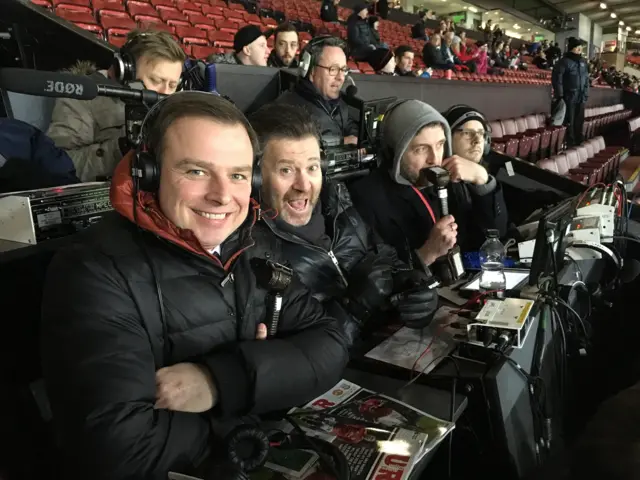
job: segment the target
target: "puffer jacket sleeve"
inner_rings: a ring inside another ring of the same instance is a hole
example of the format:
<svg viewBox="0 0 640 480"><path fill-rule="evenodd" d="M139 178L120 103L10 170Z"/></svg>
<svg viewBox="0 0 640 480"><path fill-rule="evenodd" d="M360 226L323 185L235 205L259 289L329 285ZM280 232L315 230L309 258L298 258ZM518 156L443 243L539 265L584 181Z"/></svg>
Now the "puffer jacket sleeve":
<svg viewBox="0 0 640 480"><path fill-rule="evenodd" d="M218 404L214 413L222 417L249 414L257 414L287 409L304 404L332 387L339 381L348 360L347 342L341 327L342 322L326 313L323 306L296 280L284 298L277 336L272 339L242 342L223 350L215 351L203 358L203 362L210 370L218 389Z"/></svg>
<svg viewBox="0 0 640 480"><path fill-rule="evenodd" d="M70 99L57 99L52 114L52 119L47 134L59 148L66 150L74 163L77 175L83 182L95 180L97 176L108 176L112 174L116 166L123 156L118 143L119 135L116 131L112 138L98 140L97 125L95 121L95 112L91 110L104 99L97 99L90 101L85 101ZM124 129L120 133L124 134ZM96 112L100 114L105 112Z"/></svg>
<svg viewBox="0 0 640 480"><path fill-rule="evenodd" d="M147 331L141 323L140 313L129 292L129 287L108 258L80 246L68 251L59 253L49 268L43 298L41 348L45 381L52 408L55 426L67 452L72 454L72 468L79 478L112 480L165 479L168 470L186 471L203 458L208 445L210 428L208 419L196 414L154 409L156 388L154 356Z"/></svg>

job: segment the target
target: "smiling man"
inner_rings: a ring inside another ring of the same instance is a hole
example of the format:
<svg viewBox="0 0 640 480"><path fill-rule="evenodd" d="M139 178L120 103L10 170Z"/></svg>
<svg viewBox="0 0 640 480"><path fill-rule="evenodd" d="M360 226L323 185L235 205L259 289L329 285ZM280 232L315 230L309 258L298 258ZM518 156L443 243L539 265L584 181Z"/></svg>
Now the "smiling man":
<svg viewBox="0 0 640 480"><path fill-rule="evenodd" d="M351 342L364 330L389 318L398 318L411 328L421 328L429 324L437 307L437 294L430 287L426 269L412 270L405 264L398 261L392 248L383 244L362 219L352 204L345 185L323 178L319 133L310 115L301 107L272 104L260 109L249 118L258 135L263 153L261 165L262 179L261 205L272 210L276 217L264 216L263 221L281 241L283 254L303 283L316 297L326 301L335 300L351 314L344 326Z"/></svg>
<svg viewBox="0 0 640 480"><path fill-rule="evenodd" d="M284 263L275 237L264 227L257 226L258 206L250 200L252 168L257 145L256 135L239 109L219 96L198 92L182 92L165 99L144 133L148 153L146 168L132 168L128 156L119 165L112 184L111 198L116 214L90 229L77 245L59 253L50 266L43 296L42 353L45 379L59 437L76 476L95 479L166 479L168 470L193 474L210 452L220 420L286 409L305 403L338 382L347 359L346 344L340 325L295 279L283 294L279 322L272 322L263 272L274 263ZM135 188L132 172L140 184ZM268 338L265 323L271 326Z"/></svg>
<svg viewBox="0 0 640 480"><path fill-rule="evenodd" d="M351 116L349 107L341 97L341 90L349 72L345 51L346 45L342 39L329 36L320 36L311 40L304 48L300 58L304 60L305 52L309 54L309 64L303 67L304 77L297 82L293 90L284 93L278 98L277 103L302 106L308 110L317 124L324 143L329 146L341 144L357 144L358 125L356 120Z"/></svg>

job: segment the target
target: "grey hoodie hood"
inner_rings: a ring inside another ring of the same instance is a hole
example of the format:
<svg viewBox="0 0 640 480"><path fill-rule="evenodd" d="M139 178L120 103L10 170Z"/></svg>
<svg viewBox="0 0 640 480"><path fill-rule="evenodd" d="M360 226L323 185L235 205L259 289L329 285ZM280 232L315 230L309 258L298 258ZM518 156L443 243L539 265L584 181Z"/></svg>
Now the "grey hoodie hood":
<svg viewBox="0 0 640 480"><path fill-rule="evenodd" d="M446 143L444 149L444 158L451 157L451 133L448 123L439 112L429 105L421 101L412 99L399 101L391 105L387 111L391 111L383 117L382 148L383 155L393 155L392 164L390 171L392 179L399 184L410 185L412 184L400 175L400 161L410 143L419 131L428 124L435 122L442 124L445 133Z"/></svg>

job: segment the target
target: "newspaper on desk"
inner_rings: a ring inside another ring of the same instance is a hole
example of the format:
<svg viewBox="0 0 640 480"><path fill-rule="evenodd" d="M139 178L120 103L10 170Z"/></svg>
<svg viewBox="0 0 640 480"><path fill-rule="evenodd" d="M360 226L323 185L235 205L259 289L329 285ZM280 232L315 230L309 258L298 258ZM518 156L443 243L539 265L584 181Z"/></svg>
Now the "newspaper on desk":
<svg viewBox="0 0 640 480"><path fill-rule="evenodd" d="M411 329L406 327L402 328L367 353L366 357L425 374L427 374L437 366L439 362L454 350L458 341L456 337L458 331L448 325L458 319L454 312L457 308L442 306L438 310L430 326L422 330Z"/></svg>
<svg viewBox="0 0 640 480"><path fill-rule="evenodd" d="M333 388L304 407L291 409L288 414L308 435L330 442L340 449L349 462L352 480L376 480L390 478L397 480L407 480L415 465L453 430L454 423L439 419L397 400L361 387L343 379ZM280 450L276 448L271 450L265 467L251 474L252 480L332 480L332 476L320 471L317 456L314 452L305 450ZM170 473L169 480L198 480L191 477Z"/></svg>

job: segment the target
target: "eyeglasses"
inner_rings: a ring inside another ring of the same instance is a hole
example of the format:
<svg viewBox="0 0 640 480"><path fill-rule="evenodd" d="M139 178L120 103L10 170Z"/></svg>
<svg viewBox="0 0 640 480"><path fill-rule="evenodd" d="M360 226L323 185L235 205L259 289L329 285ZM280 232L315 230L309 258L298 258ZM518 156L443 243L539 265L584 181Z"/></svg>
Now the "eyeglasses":
<svg viewBox="0 0 640 480"><path fill-rule="evenodd" d="M316 65L319 67L328 70L330 76L337 76L339 72L342 72L346 77L349 73L351 69L347 66L343 67L339 67L335 65L329 67L320 65Z"/></svg>
<svg viewBox="0 0 640 480"><path fill-rule="evenodd" d="M476 138L484 139L486 137L487 133L484 129L482 130L478 130L462 129L457 131L462 134L463 138L464 138L468 140L472 140Z"/></svg>

